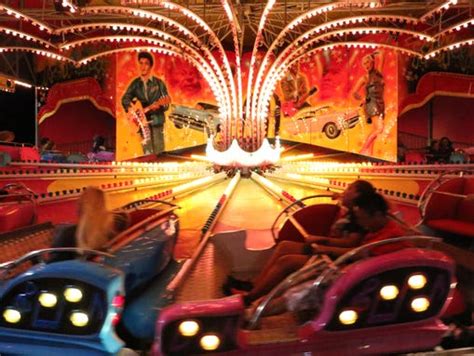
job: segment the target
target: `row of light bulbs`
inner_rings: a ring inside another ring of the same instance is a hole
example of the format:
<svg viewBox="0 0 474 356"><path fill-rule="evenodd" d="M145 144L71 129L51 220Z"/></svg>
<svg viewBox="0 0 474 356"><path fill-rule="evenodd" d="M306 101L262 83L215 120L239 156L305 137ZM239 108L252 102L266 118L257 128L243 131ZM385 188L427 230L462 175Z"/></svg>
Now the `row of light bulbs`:
<svg viewBox="0 0 474 356"><path fill-rule="evenodd" d="M382 300L389 301L394 300L398 297L399 293L399 288L395 285L384 285L379 291L379 296ZM352 325L356 323L359 316L356 310L352 309L345 309L339 314L338 318L341 324L346 325ZM419 313L424 312L429 309L430 303L429 299L423 296L419 296L412 299L410 306L414 312ZM426 286L427 282L427 278L422 274L415 274L410 276L407 282L410 289L417 290L421 290Z"/></svg>
<svg viewBox="0 0 474 356"><path fill-rule="evenodd" d="M216 97L221 104L223 117L229 119L230 115L241 118L242 100L241 80L238 80L237 102L236 104L235 85L229 76L229 71L226 65L226 79L219 73L219 77L213 88L213 92L220 91ZM409 23L415 23L421 20L404 16L393 16L371 15L369 16L361 16L328 22L309 31L300 37L295 45L310 38L315 33L343 25L360 22L367 19L371 20L398 21ZM188 30L172 20L158 14L145 10L114 6L85 7L84 12L97 13L107 12L112 13L126 13L133 16L159 21L163 21L177 29L180 33L187 34ZM261 100L260 89L267 86L261 77L269 61L264 58L262 65L257 76L250 107L247 111L253 120L256 112L260 113L259 119L266 116L268 109L262 109L261 105L268 106L268 99ZM315 9L291 22L282 32L279 37L287 31L296 27L300 24L312 17L332 10L337 7L348 6L343 1L335 4L327 5ZM183 7L167 2L163 2L162 7L178 11L190 18L209 33L213 39L219 42L208 26L199 17ZM451 50L462 45L471 45L472 41L464 41L431 52L424 57L431 58L444 50ZM30 50L35 53L59 60L65 60L51 53ZM239 46L235 45L238 77L241 72L240 67ZM233 20L233 13L228 3L224 1L224 8L229 19ZM231 22L235 42L237 41L235 23ZM85 64L97 57L90 57L82 60L79 64ZM440 9L444 9L457 2L449 1ZM212 63L213 70L219 72L220 68L216 63ZM22 18L18 13L7 10L18 18ZM430 40L429 36L417 35L426 40ZM469 26L471 22L458 25L460 29L464 25ZM373 7L378 4L370 2L368 6ZM256 65L256 61L252 60L252 69ZM360 6L367 5L367 2L361 2ZM282 43L276 39L275 45ZM119 29L118 25L111 27ZM212 61L213 57L206 58ZM68 1L64 0L66 7ZM165 50L158 53L166 53ZM274 87L270 84L269 88Z"/></svg>

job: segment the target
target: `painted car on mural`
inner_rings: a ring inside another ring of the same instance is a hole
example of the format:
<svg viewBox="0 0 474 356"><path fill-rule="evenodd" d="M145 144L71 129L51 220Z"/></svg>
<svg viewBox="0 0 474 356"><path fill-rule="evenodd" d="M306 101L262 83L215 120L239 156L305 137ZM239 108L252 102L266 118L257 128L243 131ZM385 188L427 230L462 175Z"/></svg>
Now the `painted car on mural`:
<svg viewBox="0 0 474 356"><path fill-rule="evenodd" d="M209 135L216 133L221 120L219 114L218 107L214 105L206 103L198 103L196 108L192 108L179 105L172 105L172 110L169 117L177 128L189 128L200 131L204 131Z"/></svg>
<svg viewBox="0 0 474 356"><path fill-rule="evenodd" d="M0 354L57 355L69 352L74 355L94 355L115 354L123 349L126 341L145 338L152 339L158 304L166 304L167 300L160 297L168 278L174 274L180 266L172 260L172 254L179 228L178 220L171 207L161 209L146 207L150 201L141 201L124 207L131 217L132 225L108 244L104 252L71 248L48 248L31 252L21 257L0 265ZM138 311L133 307L138 304L142 306ZM71 260L71 253L78 257Z"/></svg>
<svg viewBox="0 0 474 356"><path fill-rule="evenodd" d="M305 108L297 112L290 120L285 122L285 127L291 135L296 135L310 133L324 133L328 139L334 139L338 137L342 131L353 128L356 126L359 121L359 108L349 109L337 108L330 106L323 106L319 107L311 107Z"/></svg>

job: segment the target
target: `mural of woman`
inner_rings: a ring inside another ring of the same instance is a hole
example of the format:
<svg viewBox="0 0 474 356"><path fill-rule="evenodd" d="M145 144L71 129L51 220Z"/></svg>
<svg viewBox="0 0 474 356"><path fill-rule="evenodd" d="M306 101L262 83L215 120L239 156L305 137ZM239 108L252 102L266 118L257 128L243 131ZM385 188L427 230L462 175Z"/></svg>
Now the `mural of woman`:
<svg viewBox="0 0 474 356"><path fill-rule="evenodd" d="M385 87L384 78L382 73L383 63L383 53L379 52L375 52L362 58L362 65L366 72L366 74L358 80L353 90L353 97L357 100L363 100L363 107L368 125L374 123L374 128L367 138L359 153L366 155L373 155L373 150L375 141L379 135L383 132L384 128L385 105L384 100L384 91ZM359 92L363 88L366 90L364 99Z"/></svg>

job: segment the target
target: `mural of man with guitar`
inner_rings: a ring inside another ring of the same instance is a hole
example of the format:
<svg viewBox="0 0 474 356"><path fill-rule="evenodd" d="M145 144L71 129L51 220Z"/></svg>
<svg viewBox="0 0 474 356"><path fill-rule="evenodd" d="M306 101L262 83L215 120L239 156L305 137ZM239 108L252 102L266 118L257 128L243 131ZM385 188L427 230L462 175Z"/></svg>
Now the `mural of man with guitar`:
<svg viewBox="0 0 474 356"><path fill-rule="evenodd" d="M142 145L145 154L153 153L158 154L164 151L164 131L165 113L168 108L171 101L164 81L152 75L152 70L154 62L153 56L147 52L140 52L138 55L138 63L140 75L131 82L122 98L122 105L125 110L130 121L136 124L142 137Z"/></svg>
<svg viewBox="0 0 474 356"><path fill-rule="evenodd" d="M285 76L281 79L280 84L281 92L283 95L281 106L281 112L287 117L293 117L299 110L311 106L306 100L312 95L318 91L317 87L314 87L308 90L307 78L301 73L299 63L290 67Z"/></svg>

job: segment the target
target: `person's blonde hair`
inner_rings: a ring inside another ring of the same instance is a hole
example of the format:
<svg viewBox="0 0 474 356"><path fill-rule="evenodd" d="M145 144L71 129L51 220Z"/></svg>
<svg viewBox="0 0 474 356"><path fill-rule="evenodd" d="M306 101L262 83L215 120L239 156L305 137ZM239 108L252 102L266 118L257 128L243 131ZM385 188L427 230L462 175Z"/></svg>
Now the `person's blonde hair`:
<svg viewBox="0 0 474 356"><path fill-rule="evenodd" d="M106 243L118 233L115 220L114 213L108 211L106 203L106 198L105 194L100 188L90 186L85 189L79 199L79 220L76 232L76 241L77 247L87 249L94 249L98 250L104 247Z"/></svg>

